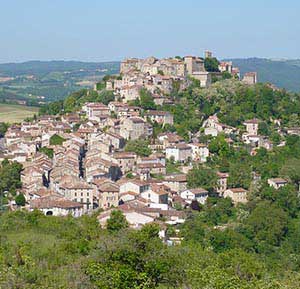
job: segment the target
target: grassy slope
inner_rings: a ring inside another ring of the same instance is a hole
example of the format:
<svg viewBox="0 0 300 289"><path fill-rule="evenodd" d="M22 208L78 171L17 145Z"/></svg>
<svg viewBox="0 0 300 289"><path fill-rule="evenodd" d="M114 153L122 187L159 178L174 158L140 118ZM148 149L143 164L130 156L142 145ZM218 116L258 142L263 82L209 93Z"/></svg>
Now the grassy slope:
<svg viewBox="0 0 300 289"><path fill-rule="evenodd" d="M4 104L0 104L0 122L7 122L11 123L20 122L26 118L28 117L32 117L34 114L38 112L38 108L34 107L30 107L19 105Z"/></svg>

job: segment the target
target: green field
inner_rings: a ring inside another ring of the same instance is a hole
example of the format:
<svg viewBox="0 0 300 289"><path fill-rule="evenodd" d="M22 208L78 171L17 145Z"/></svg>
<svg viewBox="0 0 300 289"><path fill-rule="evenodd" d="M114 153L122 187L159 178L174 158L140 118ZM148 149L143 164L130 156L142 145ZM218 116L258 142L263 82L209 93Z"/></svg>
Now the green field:
<svg viewBox="0 0 300 289"><path fill-rule="evenodd" d="M31 117L38 112L39 108L35 107L31 107L19 105L4 104L0 104L0 122L16 123L20 122L26 118Z"/></svg>

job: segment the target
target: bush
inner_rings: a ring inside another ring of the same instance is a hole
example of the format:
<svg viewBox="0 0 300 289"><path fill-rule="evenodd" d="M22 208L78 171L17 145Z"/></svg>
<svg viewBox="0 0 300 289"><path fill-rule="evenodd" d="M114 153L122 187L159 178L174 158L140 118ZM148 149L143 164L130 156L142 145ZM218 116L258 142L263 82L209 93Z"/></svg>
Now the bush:
<svg viewBox="0 0 300 289"><path fill-rule="evenodd" d="M21 193L17 195L15 199L16 204L19 206L24 206L26 202L26 200L23 194Z"/></svg>
<svg viewBox="0 0 300 289"><path fill-rule="evenodd" d="M62 145L65 140L64 138L56 134L54 134L54 135L50 137L50 145Z"/></svg>

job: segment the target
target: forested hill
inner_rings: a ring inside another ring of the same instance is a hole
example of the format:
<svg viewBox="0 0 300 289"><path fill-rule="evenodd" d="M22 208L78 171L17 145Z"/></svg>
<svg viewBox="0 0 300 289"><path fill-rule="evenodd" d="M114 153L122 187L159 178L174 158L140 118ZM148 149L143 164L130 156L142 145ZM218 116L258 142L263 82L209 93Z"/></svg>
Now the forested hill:
<svg viewBox="0 0 300 289"><path fill-rule="evenodd" d="M105 74L114 74L119 73L119 62L101 62L97 63L91 62L67 61L30 61L22 63L12 63L0 64L0 102L15 102L22 101L32 105L40 105L47 102L65 98L69 94L80 89L80 87L92 87L94 83L100 80Z"/></svg>
<svg viewBox="0 0 300 289"><path fill-rule="evenodd" d="M242 76L245 72L252 71L257 71L258 73L259 82L268 82L272 83L281 88L284 88L291 91L300 92L300 60L275 60L259 58L249 58L247 59L228 59L236 66L240 68Z"/></svg>
<svg viewBox="0 0 300 289"><path fill-rule="evenodd" d="M119 73L119 62L93 62L71 61L58 61L29 61L21 63L8 63L0 64L0 75L11 76L13 77L24 74L32 74L36 76L42 76L52 72L59 72L90 71L109 70L109 73Z"/></svg>

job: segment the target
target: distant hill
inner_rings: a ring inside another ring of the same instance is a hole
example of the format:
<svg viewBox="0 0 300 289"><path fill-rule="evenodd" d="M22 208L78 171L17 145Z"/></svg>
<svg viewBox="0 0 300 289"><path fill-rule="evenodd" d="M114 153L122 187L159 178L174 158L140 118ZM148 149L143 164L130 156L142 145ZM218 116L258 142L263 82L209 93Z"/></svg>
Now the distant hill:
<svg viewBox="0 0 300 289"><path fill-rule="evenodd" d="M80 89L80 87L91 87L96 82L100 80L105 74L114 74L119 73L120 62L101 62L97 63L91 62L69 61L29 61L22 63L12 63L0 64L0 101L15 102L24 101L28 104L33 105L40 105L46 102L64 98L72 92Z"/></svg>
<svg viewBox="0 0 300 289"><path fill-rule="evenodd" d="M90 71L108 70L111 73L119 73L119 62L98 62L100 63L92 62L70 61L28 61L21 63L8 63L0 64L0 75L13 76L11 77L27 74L32 74L38 76L45 75L52 72L59 72Z"/></svg>
<svg viewBox="0 0 300 289"><path fill-rule="evenodd" d="M226 59L232 61L233 61L234 65L239 67L242 75L248 71L258 71L258 78L259 82L270 82L281 88L285 88L290 91L299 92L300 90L300 60L277 60L258 58L251 58L247 59Z"/></svg>
<svg viewBox="0 0 300 289"><path fill-rule="evenodd" d="M120 62L116 61L108 62L97 62L65 61L29 61L22 63L12 63L0 64L0 102L4 101L17 102L20 100L32 105L40 105L46 102L62 99L74 91L78 90L83 87L90 87L96 82L100 80L105 74L119 74ZM258 71L258 80L261 82L270 82L281 88L285 88L288 90L298 92L300 91L300 60L276 60L257 58L251 58L247 59L230 59L234 64L240 68L242 76L247 71Z"/></svg>

